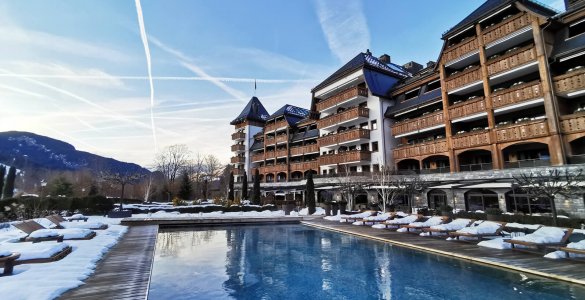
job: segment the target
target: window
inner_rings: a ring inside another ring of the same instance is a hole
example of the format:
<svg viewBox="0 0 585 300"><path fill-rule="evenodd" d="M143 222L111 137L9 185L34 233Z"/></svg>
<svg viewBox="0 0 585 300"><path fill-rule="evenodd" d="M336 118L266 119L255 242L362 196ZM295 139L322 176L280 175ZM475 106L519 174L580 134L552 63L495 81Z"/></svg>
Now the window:
<svg viewBox="0 0 585 300"><path fill-rule="evenodd" d="M405 94L405 100L407 100L417 97L419 92L419 91L418 87L417 89L412 90L406 93Z"/></svg>
<svg viewBox="0 0 585 300"><path fill-rule="evenodd" d="M366 122L362 123L360 125L361 130L362 129L368 129L368 123Z"/></svg>
<svg viewBox="0 0 585 300"><path fill-rule="evenodd" d="M377 120L372 120L370 125L371 130L376 130L377 128Z"/></svg>
<svg viewBox="0 0 585 300"><path fill-rule="evenodd" d="M372 152L378 152L378 142L372 142L371 149Z"/></svg>
<svg viewBox="0 0 585 300"><path fill-rule="evenodd" d="M569 24L569 28L568 32L569 32L568 38L571 38L580 34L585 33L585 19L582 19L570 25Z"/></svg>
<svg viewBox="0 0 585 300"><path fill-rule="evenodd" d="M441 87L440 85L440 81L438 80L428 83L426 92L431 91L437 89Z"/></svg>
<svg viewBox="0 0 585 300"><path fill-rule="evenodd" d="M368 165L363 165L362 168L362 172L370 172L370 166Z"/></svg>

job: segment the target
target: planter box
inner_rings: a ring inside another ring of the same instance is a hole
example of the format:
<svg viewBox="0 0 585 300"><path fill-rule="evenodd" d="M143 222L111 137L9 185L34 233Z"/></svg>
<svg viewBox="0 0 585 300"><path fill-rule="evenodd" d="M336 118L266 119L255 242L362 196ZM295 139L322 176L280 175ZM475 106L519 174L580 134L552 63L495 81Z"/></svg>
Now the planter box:
<svg viewBox="0 0 585 300"><path fill-rule="evenodd" d="M122 211L112 211L108 212L108 218L124 218L131 217L132 215L132 211L128 210L124 210Z"/></svg>

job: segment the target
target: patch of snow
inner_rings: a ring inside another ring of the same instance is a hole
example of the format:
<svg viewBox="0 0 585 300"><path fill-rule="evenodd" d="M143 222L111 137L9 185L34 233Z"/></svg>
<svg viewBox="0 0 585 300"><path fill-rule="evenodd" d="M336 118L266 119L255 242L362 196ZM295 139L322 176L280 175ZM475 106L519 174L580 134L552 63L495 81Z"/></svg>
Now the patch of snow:
<svg viewBox="0 0 585 300"><path fill-rule="evenodd" d="M508 223L507 222L506 227L511 228L522 229L526 229L535 230L543 226L544 225L539 225L537 224L533 225L529 224L513 223Z"/></svg>
<svg viewBox="0 0 585 300"><path fill-rule="evenodd" d="M382 221L386 220L390 218L392 214L390 213L384 213L374 216L369 216L364 218L364 221Z"/></svg>
<svg viewBox="0 0 585 300"><path fill-rule="evenodd" d="M393 225L404 225L409 224L416 221L418 219L418 215L409 215L403 218L386 221L386 224Z"/></svg>
<svg viewBox="0 0 585 300"><path fill-rule="evenodd" d="M341 215L337 214L339 215L331 216L327 216L322 219L324 219L330 221L338 221L338 223L341 219Z"/></svg>
<svg viewBox="0 0 585 300"><path fill-rule="evenodd" d="M76 228L69 229L45 229L37 230L31 233L29 237L33 238L37 238L52 237L61 234L63 235L65 240L70 239L78 239L83 238L89 235L92 231L88 229Z"/></svg>
<svg viewBox="0 0 585 300"><path fill-rule="evenodd" d="M315 211L312 215L316 216L321 215L325 215L325 210L321 207L317 207L316 206ZM309 215L308 210L308 208L303 208L297 213L300 215L306 216Z"/></svg>
<svg viewBox="0 0 585 300"><path fill-rule="evenodd" d="M33 259L46 259L62 251L69 246L67 243L59 243L52 241L48 242L34 243L28 242L14 243L10 243L0 244L0 248L8 251L20 253L21 255L18 261Z"/></svg>
<svg viewBox="0 0 585 300"><path fill-rule="evenodd" d="M407 228L400 228L395 231L397 232L407 232L408 231Z"/></svg>
<svg viewBox="0 0 585 300"><path fill-rule="evenodd" d="M464 219L463 218L459 219L456 219L449 223L432 226L429 228L435 229L448 231L449 230L459 230L466 227L470 222L472 220L468 219Z"/></svg>
<svg viewBox="0 0 585 300"><path fill-rule="evenodd" d="M439 225L443 221L442 217L438 216L434 216L436 217L432 217L427 220L423 222L414 222L409 224L410 226L419 227L426 227Z"/></svg>
<svg viewBox="0 0 585 300"><path fill-rule="evenodd" d="M549 253L543 256L546 258L553 259L561 259L566 258L566 256L565 252L561 251L556 251Z"/></svg>
<svg viewBox="0 0 585 300"><path fill-rule="evenodd" d="M545 227L538 228L534 233L514 238L514 240L529 242L536 243L559 243L565 234L566 230L560 228L554 227Z"/></svg>
<svg viewBox="0 0 585 300"><path fill-rule="evenodd" d="M364 225L364 222L360 221L355 221L357 222L353 222L352 225L358 225L359 226Z"/></svg>
<svg viewBox="0 0 585 300"><path fill-rule="evenodd" d="M487 234L494 233L502 226L500 225L502 224L489 221L485 221L476 226L470 227L466 227L456 231L458 233L479 234Z"/></svg>
<svg viewBox="0 0 585 300"><path fill-rule="evenodd" d="M0 248L0 257L4 257L12 255L12 251L4 250Z"/></svg>
<svg viewBox="0 0 585 300"><path fill-rule="evenodd" d="M383 224L376 224L370 227L373 227L371 228L378 229L384 229L387 227Z"/></svg>
<svg viewBox="0 0 585 300"><path fill-rule="evenodd" d="M371 214L370 212L362 212L364 213L360 213L349 215L341 215L340 223L341 222L347 222L347 218L364 218L372 215Z"/></svg>
<svg viewBox="0 0 585 300"><path fill-rule="evenodd" d="M511 244L504 242L504 238L494 238L496 239L486 240L481 242L477 244L478 246L496 249L511 249Z"/></svg>

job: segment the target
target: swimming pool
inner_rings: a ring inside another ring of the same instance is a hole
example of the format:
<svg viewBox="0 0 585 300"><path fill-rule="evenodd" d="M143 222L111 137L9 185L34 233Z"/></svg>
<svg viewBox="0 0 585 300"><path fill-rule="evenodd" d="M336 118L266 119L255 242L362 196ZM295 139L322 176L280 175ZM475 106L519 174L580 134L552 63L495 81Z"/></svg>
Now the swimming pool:
<svg viewBox="0 0 585 300"><path fill-rule="evenodd" d="M158 237L149 294L150 299L391 299L585 299L584 287L465 262L460 260L410 250L375 241L339 233L325 231L302 225L218 227L179 229L161 229Z"/></svg>

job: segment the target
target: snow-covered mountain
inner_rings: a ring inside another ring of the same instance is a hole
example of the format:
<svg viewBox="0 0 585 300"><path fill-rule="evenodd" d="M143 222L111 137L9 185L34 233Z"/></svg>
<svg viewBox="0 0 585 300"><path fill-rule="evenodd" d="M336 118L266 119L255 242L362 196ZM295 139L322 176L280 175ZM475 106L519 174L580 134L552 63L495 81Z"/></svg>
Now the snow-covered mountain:
<svg viewBox="0 0 585 300"><path fill-rule="evenodd" d="M135 172L149 174L148 170L134 163L128 163L82 151L76 150L74 146L59 140L29 132L9 131L7 132L0 132L0 163L8 165L13 165L19 168L40 168L52 170L75 170L88 169L97 172L103 171L124 172Z"/></svg>

